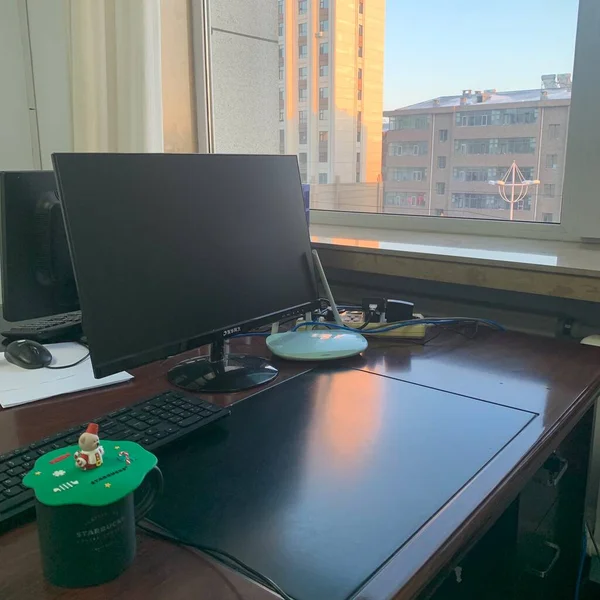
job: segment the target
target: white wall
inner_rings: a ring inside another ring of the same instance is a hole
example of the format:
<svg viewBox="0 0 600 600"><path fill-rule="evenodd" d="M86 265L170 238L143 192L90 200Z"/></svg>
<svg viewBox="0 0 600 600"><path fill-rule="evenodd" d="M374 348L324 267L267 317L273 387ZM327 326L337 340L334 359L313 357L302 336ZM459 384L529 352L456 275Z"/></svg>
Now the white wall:
<svg viewBox="0 0 600 600"><path fill-rule="evenodd" d="M65 0L1 0L0 8L0 170L23 170L39 168L51 169L50 154L55 151L68 151L72 149L71 113L68 69L67 4Z"/></svg>

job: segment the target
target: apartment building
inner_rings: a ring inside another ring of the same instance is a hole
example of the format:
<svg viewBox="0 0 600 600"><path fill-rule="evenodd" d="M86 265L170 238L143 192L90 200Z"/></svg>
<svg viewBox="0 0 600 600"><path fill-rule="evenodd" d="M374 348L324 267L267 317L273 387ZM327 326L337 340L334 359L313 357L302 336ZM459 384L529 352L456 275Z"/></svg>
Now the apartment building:
<svg viewBox="0 0 600 600"><path fill-rule="evenodd" d="M317 184L376 182L380 176L382 145L381 116L383 112L383 64L385 0L349 0L342 2L331 0L278 0L279 54L279 119L280 153L297 154L303 182Z"/></svg>
<svg viewBox="0 0 600 600"><path fill-rule="evenodd" d="M515 160L525 180L540 180L539 185L530 185L526 196L514 206L514 220L559 222L571 91L570 75L544 76L541 89L500 92L494 90L478 91L464 90L461 95L441 97L384 113L389 119L388 131L384 135L383 153L384 175L383 212L390 213L498 219L509 219L510 206L501 196L497 186L489 183L502 179Z"/></svg>

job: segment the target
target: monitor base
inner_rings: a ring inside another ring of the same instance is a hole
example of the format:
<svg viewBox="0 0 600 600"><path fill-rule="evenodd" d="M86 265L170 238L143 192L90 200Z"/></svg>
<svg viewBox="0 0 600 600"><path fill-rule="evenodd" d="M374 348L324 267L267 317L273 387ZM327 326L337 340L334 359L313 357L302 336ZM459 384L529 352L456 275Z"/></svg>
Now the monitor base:
<svg viewBox="0 0 600 600"><path fill-rule="evenodd" d="M209 393L218 392L235 392L244 390L264 384L274 379L278 374L278 370L270 364L266 359L254 356L232 354L224 356L221 360L213 361L208 356L189 359L181 362L167 372L168 382L188 391Z"/></svg>

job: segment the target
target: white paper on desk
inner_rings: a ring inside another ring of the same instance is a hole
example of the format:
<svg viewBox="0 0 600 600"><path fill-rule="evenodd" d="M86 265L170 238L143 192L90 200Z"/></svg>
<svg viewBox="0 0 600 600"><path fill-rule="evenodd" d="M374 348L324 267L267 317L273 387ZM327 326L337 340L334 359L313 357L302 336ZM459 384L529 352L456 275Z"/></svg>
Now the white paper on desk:
<svg viewBox="0 0 600 600"><path fill-rule="evenodd" d="M119 373L100 379L94 379L92 367L89 359L73 367L59 370L45 368L30 370L20 368L6 361L4 355L0 353L0 406L6 408L67 393L91 389L128 381L133 376L126 372ZM87 353L87 349L77 343L67 342L66 343L48 344L46 346L53 356L52 366L57 366L74 363Z"/></svg>

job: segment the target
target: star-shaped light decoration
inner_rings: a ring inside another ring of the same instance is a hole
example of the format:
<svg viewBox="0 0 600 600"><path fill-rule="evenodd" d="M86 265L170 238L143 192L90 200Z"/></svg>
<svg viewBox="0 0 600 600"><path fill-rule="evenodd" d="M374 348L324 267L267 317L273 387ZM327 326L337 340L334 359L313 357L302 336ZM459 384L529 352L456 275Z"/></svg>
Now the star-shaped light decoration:
<svg viewBox="0 0 600 600"><path fill-rule="evenodd" d="M104 484L105 488L110 488L111 486L111 484L110 483L106 483Z"/></svg>
<svg viewBox="0 0 600 600"><path fill-rule="evenodd" d="M53 476L56 477L61 477L65 475L66 473L66 471L62 470L57 470L53 472Z"/></svg>
<svg viewBox="0 0 600 600"><path fill-rule="evenodd" d="M42 473L41 471L37 471L34 473L36 476L40 476Z"/></svg>
<svg viewBox="0 0 600 600"><path fill-rule="evenodd" d="M119 450L120 448L121 447L117 445L113 448L116 450Z"/></svg>

